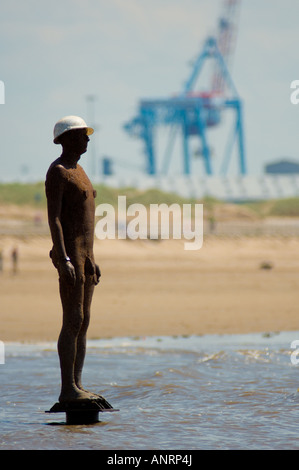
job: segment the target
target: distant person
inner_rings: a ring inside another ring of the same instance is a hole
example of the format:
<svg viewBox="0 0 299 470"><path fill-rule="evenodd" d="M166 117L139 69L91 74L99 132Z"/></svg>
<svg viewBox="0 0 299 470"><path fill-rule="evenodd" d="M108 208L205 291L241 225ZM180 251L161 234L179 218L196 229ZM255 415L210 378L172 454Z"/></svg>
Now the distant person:
<svg viewBox="0 0 299 470"><path fill-rule="evenodd" d="M39 211L35 213L34 218L34 222L35 226L40 226L42 223L42 213Z"/></svg>
<svg viewBox="0 0 299 470"><path fill-rule="evenodd" d="M18 255L18 250L16 246L12 251L11 258L12 256L12 271L13 275L16 275L18 271L18 260L19 256Z"/></svg>
<svg viewBox="0 0 299 470"><path fill-rule="evenodd" d="M48 213L48 219L53 245L50 255L59 275L60 294L63 310L63 323L58 342L58 349L61 371L61 392L58 401L63 402L93 398L95 396L83 388L81 378L86 350L86 338L90 317L90 308L95 285L99 283L100 275L100 269L95 262L93 250L95 205L95 192L89 179L83 169L78 163L80 156L86 152L89 139L89 135L93 134L93 129L87 126L83 119L75 116L67 116L56 123L54 130L54 144L62 144L62 155L51 164L47 172L45 186L46 190Z"/></svg>

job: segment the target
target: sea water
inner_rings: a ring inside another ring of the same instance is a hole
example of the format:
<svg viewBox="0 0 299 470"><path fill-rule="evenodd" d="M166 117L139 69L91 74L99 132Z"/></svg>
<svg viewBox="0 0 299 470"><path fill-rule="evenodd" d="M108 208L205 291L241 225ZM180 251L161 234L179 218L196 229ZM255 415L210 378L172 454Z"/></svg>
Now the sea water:
<svg viewBox="0 0 299 470"><path fill-rule="evenodd" d="M284 332L269 334L174 337L123 338L89 341L84 369L84 386L90 390L102 394L118 411L111 413L100 413L98 423L87 425L66 425L64 414L45 414L58 399L60 386L60 372L56 344L5 344L5 364L0 364L1 389L0 406L0 450L53 450L142 450L253 449L299 449L299 363L292 343L299 339L299 332Z"/></svg>

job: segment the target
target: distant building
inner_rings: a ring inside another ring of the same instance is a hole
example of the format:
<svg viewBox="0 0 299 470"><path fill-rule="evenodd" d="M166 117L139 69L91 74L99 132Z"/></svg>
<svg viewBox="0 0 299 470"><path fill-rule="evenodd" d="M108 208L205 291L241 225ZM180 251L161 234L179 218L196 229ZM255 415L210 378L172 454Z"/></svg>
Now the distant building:
<svg viewBox="0 0 299 470"><path fill-rule="evenodd" d="M268 174L299 174L299 161L298 163L286 160L282 160L278 162L265 165L265 173Z"/></svg>
<svg viewBox="0 0 299 470"><path fill-rule="evenodd" d="M113 173L112 163L112 159L109 157L104 157L102 160L102 169L103 175L108 176L108 175L112 175Z"/></svg>

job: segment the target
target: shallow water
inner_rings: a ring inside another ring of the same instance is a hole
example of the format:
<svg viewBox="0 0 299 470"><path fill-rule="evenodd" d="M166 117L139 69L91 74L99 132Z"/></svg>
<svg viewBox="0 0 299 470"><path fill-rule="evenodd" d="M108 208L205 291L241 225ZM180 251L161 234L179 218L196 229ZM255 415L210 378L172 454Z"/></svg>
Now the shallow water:
<svg viewBox="0 0 299 470"><path fill-rule="evenodd" d="M13 343L5 345L5 364L1 365L0 449L33 449L37 450L68 449L88 450L99 449L139 450L146 449L160 450L175 449L186 450L211 449L299 449L299 392L299 366L291 363L292 341L299 339L299 331L267 335L246 335L174 337L97 340L89 341L84 374L84 385L91 390L102 394L119 412L99 414L101 422L90 425L65 425L65 414L45 414L58 399L60 382L60 371L55 343L30 345Z"/></svg>

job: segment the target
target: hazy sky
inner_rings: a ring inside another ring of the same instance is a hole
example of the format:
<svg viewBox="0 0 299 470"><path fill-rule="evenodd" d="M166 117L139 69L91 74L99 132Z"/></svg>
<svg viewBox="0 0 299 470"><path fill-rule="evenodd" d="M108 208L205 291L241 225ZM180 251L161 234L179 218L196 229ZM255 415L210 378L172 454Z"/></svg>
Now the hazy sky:
<svg viewBox="0 0 299 470"><path fill-rule="evenodd" d="M2 0L0 23L0 79L5 83L5 104L0 105L1 133L0 149L1 167L1 180L16 179L25 174L29 177L44 179L48 166L60 154L60 147L52 143L53 126L60 117L71 114L78 114L87 120L91 117L85 96L95 95L95 121L100 129L94 137L97 156L110 155L118 162L115 169L141 167L145 165L141 142L133 140L122 129L123 123L135 115L139 98L166 97L180 91L191 70L189 62L198 55L205 39L216 27L222 4L221 0L56 0L50 2L41 0ZM299 77L299 4L298 0L242 0L238 34L234 58L233 79L244 104L244 124L248 171L253 174L260 174L265 163L285 157L298 161L299 106L290 103L290 83ZM90 158L91 147L84 158L87 163Z"/></svg>

